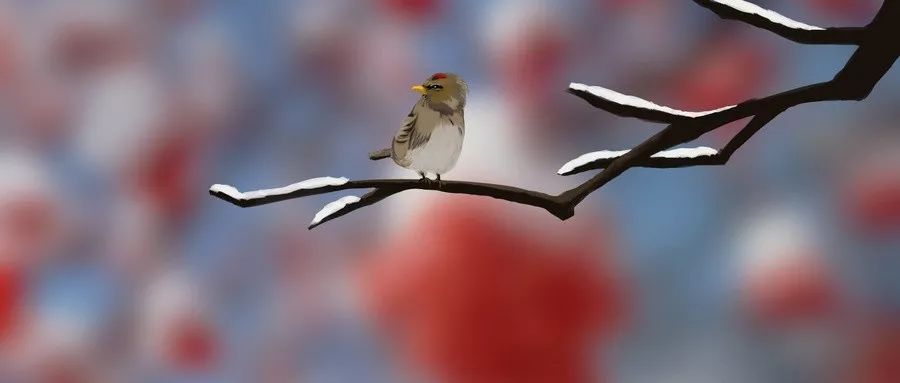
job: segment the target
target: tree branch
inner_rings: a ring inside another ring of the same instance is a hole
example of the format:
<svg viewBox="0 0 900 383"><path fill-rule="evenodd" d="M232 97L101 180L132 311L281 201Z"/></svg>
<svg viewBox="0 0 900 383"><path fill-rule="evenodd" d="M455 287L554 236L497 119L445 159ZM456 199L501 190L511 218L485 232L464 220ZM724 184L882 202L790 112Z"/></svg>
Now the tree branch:
<svg viewBox="0 0 900 383"><path fill-rule="evenodd" d="M810 85L711 111L689 112L658 105L649 101L603 88L572 83L568 91L596 107L617 115L668 124L664 129L628 151L601 152L594 161L582 161L559 172L566 175L599 168L605 169L578 186L556 196L510 186L474 182L446 181L442 183L395 179L350 181L344 178L324 178L305 181L282 188L243 193L228 185L213 185L209 194L242 207L256 206L290 199L351 189L374 189L360 198L349 196L330 204L317 214L310 228L383 200L402 191L414 189L483 196L543 208L563 221L573 216L575 207L590 194L633 167L653 167L666 168L725 164L735 152L768 123L784 111L798 105L815 102L865 99L900 55L900 0L886 0L870 24L863 28L820 28L800 23L742 0L693 0L725 18L740 20L798 42L810 44L859 44L858 48L832 80ZM706 133L728 124L751 116L755 117L719 151L709 148L669 149L696 139Z"/></svg>
<svg viewBox="0 0 900 383"><path fill-rule="evenodd" d="M755 134L776 117L781 114L784 110L777 110L769 113L757 115L739 132L727 143L719 153L718 156L720 163L719 165L724 165L729 161L734 152L742 146Z"/></svg>
<svg viewBox="0 0 900 383"><path fill-rule="evenodd" d="M662 106L638 97L624 94L599 86L590 86L578 83L570 83L568 92L585 100L593 106L607 111L618 116L636 118L652 122L663 123L673 123L684 122L708 115L717 113L734 107L734 105L710 111L693 112L674 109L666 106Z"/></svg>
<svg viewBox="0 0 900 383"><path fill-rule="evenodd" d="M346 197L325 206L314 218L308 227L309 231L310 230L324 223L342 216L359 209L376 203L394 194L384 189L374 189L360 198L352 197L348 202Z"/></svg>
<svg viewBox="0 0 900 383"><path fill-rule="evenodd" d="M699 5L709 9L722 18L741 21L772 32L782 37L799 43L810 44L853 45L860 43L865 28L824 28L806 24L793 20L775 12L743 0L693 0Z"/></svg>
<svg viewBox="0 0 900 383"><path fill-rule="evenodd" d="M713 148L705 147L698 147L694 148L680 148L661 151L642 161L635 163L634 167L657 168L676 168L689 166L708 165L716 164L719 152ZM630 150L609 151L603 150L582 155L566 163L556 173L560 175L567 176L604 168L623 155L627 154Z"/></svg>
<svg viewBox="0 0 900 383"><path fill-rule="evenodd" d="M646 159L635 163L633 167L656 168L680 168L698 166L726 165L732 154L744 144L757 132L782 111L772 113L759 115L754 118L720 150L703 147L678 149L659 152ZM616 152L606 151L589 153L569 162L558 171L559 175L567 176L582 173L588 171L605 168L630 150L624 150Z"/></svg>
<svg viewBox="0 0 900 383"><path fill-rule="evenodd" d="M311 228L358 209L375 203L395 194L408 190L428 190L456 194L465 194L490 197L516 203L543 208L555 216L563 220L574 216L574 208L559 200L557 196L510 186L485 183L456 181L444 181L438 182L407 179L388 179L356 180L336 179L346 181L310 188L295 188L289 187L249 192L241 192L232 186L224 185L215 185L208 190L211 195L241 207L253 207L286 200L353 189L375 189L357 202L350 204L310 227Z"/></svg>

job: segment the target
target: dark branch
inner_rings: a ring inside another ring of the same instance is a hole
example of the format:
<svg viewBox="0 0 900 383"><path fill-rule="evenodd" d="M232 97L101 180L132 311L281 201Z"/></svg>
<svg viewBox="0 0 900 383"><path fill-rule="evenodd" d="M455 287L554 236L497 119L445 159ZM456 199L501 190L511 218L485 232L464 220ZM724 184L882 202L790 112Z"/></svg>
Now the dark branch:
<svg viewBox="0 0 900 383"><path fill-rule="evenodd" d="M865 29L856 27L842 28L821 28L807 25L785 18L789 23L781 23L770 19L759 14L746 12L714 0L693 0L699 5L709 9L722 18L741 21L772 32L784 38L803 44L855 45L861 42Z"/></svg>
<svg viewBox="0 0 900 383"><path fill-rule="evenodd" d="M338 218L351 212L376 203L396 193L385 189L375 189L360 197L359 201L346 206L338 211L325 217L318 221L313 221L308 227L309 231L314 228L331 220Z"/></svg>
<svg viewBox="0 0 900 383"><path fill-rule="evenodd" d="M727 143L725 147L714 154L689 157L651 157L635 163L632 167L657 168L680 168L698 166L714 166L725 165L730 159L733 153L750 139L758 131L782 112L778 111L773 113L757 115L737 134ZM621 156L608 158L603 158L580 165L560 174L566 176L573 175L593 170L606 168Z"/></svg>
<svg viewBox="0 0 900 383"><path fill-rule="evenodd" d="M644 159L633 164L632 167L651 168L667 169L668 168L679 168L697 166L701 166L724 165L721 154L715 154L713 155L705 155L693 157L652 157ZM559 173L560 175L567 176L574 175L594 170L603 169L607 167L622 156L606 158L599 159L574 168L570 171Z"/></svg>
<svg viewBox="0 0 900 383"><path fill-rule="evenodd" d="M757 115L737 134L720 150L718 156L717 156L721 163L718 165L723 165L727 163L736 150L743 146L750 138L776 117L784 111L782 110L777 110L769 113Z"/></svg>
<svg viewBox="0 0 900 383"><path fill-rule="evenodd" d="M571 83L567 92L583 99L595 107L622 117L636 118L652 122L672 124L687 121L723 110L729 107L714 111L694 112L683 111L661 106L635 96L625 95L602 87Z"/></svg>
<svg viewBox="0 0 900 383"><path fill-rule="evenodd" d="M374 189L372 192L362 197L359 202L349 205L328 219L323 220L320 224L339 216L380 201L392 195L408 190L429 190L457 194L465 194L490 197L516 203L543 208L555 216L564 220L574 215L574 208L561 201L555 196L544 193L509 186L485 183L454 181L442 181L441 183L418 180L396 179L377 179L368 180L349 181L343 184L298 190L282 194L275 194L254 198L236 198L231 194L218 190L210 190L211 195L241 207L252 207L292 199L315 195L325 194L343 190L358 189Z"/></svg>
<svg viewBox="0 0 900 383"><path fill-rule="evenodd" d="M602 172L575 188L558 196L575 206L588 195L623 173L656 153L693 140L708 132L745 117L763 114L773 114L806 103L824 101L861 100L868 96L874 87L887 72L900 55L900 41L896 38L900 33L900 1L892 0L885 2L871 23L866 27L860 46L833 80L798 88L760 99L749 100L734 107L671 125L642 143L624 155L611 162Z"/></svg>

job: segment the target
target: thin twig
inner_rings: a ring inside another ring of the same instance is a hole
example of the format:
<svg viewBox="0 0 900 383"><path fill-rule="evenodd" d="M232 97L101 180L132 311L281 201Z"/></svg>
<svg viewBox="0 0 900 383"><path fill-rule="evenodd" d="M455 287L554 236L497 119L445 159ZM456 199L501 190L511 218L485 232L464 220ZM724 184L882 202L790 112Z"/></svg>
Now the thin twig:
<svg viewBox="0 0 900 383"><path fill-rule="evenodd" d="M780 110L772 113L762 114L755 117L720 150L713 154L690 157L664 157L654 156L634 163L632 167L655 168L680 168L698 166L715 166L724 165L729 161L732 154L744 144L757 132L783 111ZM606 168L621 156L602 158L580 165L560 174L567 176L594 170Z"/></svg>

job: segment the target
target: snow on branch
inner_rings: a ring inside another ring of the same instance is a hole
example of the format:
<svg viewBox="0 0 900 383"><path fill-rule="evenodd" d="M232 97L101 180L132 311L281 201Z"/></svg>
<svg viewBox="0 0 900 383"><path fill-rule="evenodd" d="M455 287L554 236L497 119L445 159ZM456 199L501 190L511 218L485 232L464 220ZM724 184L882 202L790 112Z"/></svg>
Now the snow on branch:
<svg viewBox="0 0 900 383"><path fill-rule="evenodd" d="M346 196L325 205L320 211L316 213L309 225L309 230L323 223L326 219L330 220L330 217L344 209L349 205L360 202L360 198L356 196Z"/></svg>
<svg viewBox="0 0 900 383"><path fill-rule="evenodd" d="M282 188L270 189L263 191L242 193L232 186L215 184L208 190L211 195L240 207L252 207L286 200L330 193L337 191L355 189L373 189L355 201L352 196L339 200L344 205L336 204L324 207L310 225L310 229L359 209L376 203L386 198L407 190L429 190L448 193L490 197L511 202L538 207L561 219L570 218L574 213L574 206L550 194L504 185L476 182L455 181L445 180L440 183L415 179L386 179L348 180L341 178L324 177L324 178L305 181ZM307 188L295 186L299 184Z"/></svg>
<svg viewBox="0 0 900 383"><path fill-rule="evenodd" d="M730 7L738 11L748 15L756 15L765 19L773 23L779 24L792 29L815 30L824 30L824 28L807 24L791 19L771 10L766 9L744 0L709 0L724 6Z"/></svg>
<svg viewBox="0 0 900 383"><path fill-rule="evenodd" d="M564 164L557 172L557 174L566 176L583 172L588 170L599 169L606 166L616 159L628 153L631 150L624 150L614 151L604 150L584 154ZM651 167L679 167L683 160L688 159L695 159L705 157L713 158L719 154L718 150L708 147L697 147L693 148L679 148L657 152L650 157L650 162L644 165Z"/></svg>
<svg viewBox="0 0 900 383"><path fill-rule="evenodd" d="M339 186L345 184L350 180L346 178L324 177L320 177L302 181L283 187L245 192L241 192L233 186L220 184L216 184L210 187L210 192L224 195L235 201L246 202L272 197L288 195L303 190L310 190L333 186Z"/></svg>
<svg viewBox="0 0 900 383"><path fill-rule="evenodd" d="M763 8L753 3L742 0L693 0L698 4L713 11L722 18L738 20L775 33L783 37L800 43L811 44L857 44L862 36L862 28L824 28L804 23L794 20L774 11Z"/></svg>
<svg viewBox="0 0 900 383"><path fill-rule="evenodd" d="M652 102L635 96L627 95L599 86L590 86L579 83L570 83L569 92L581 97L596 107L606 110L614 114L626 117L633 117L661 123L673 123L705 116L733 108L734 105L714 110L694 112L680 110L656 104Z"/></svg>

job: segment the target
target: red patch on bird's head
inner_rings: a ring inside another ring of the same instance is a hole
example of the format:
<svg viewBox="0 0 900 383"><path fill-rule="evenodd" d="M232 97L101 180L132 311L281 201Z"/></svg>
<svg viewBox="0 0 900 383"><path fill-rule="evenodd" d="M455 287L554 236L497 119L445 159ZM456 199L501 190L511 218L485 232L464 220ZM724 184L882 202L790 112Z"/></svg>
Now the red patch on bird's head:
<svg viewBox="0 0 900 383"><path fill-rule="evenodd" d="M431 76L431 80L433 81L435 80L447 78L449 76L445 73L436 73Z"/></svg>

